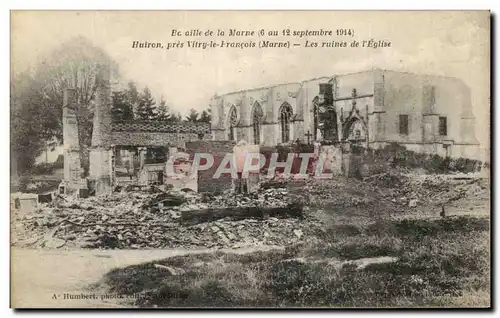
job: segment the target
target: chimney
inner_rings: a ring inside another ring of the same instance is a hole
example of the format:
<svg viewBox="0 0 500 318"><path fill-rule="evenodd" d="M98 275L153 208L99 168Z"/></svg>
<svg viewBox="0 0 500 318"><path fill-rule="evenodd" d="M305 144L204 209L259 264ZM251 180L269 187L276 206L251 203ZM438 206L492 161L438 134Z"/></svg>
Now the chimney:
<svg viewBox="0 0 500 318"><path fill-rule="evenodd" d="M112 101L111 96L110 69L108 65L100 66L97 77L98 88L97 88L95 104L95 110L93 123L92 146L95 147L108 147L108 137L111 131L111 105Z"/></svg>

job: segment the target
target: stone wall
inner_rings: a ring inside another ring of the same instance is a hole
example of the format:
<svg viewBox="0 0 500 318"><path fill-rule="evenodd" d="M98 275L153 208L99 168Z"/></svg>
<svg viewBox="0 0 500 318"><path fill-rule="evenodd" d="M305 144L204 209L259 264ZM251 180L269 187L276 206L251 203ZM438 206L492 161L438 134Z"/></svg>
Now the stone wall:
<svg viewBox="0 0 500 318"><path fill-rule="evenodd" d="M63 135L64 167L64 189L65 193L72 193L79 189L81 184L81 178L82 170L81 165L80 150L78 136L78 128L76 114L75 110L77 106L76 103L76 91L73 89L68 89L64 91L63 118Z"/></svg>
<svg viewBox="0 0 500 318"><path fill-rule="evenodd" d="M186 141L206 140L212 140L212 135L209 123L171 123L159 121L123 121L121 122L113 122L111 131L108 139L110 145L135 146L183 146Z"/></svg>
<svg viewBox="0 0 500 318"><path fill-rule="evenodd" d="M238 173L242 175L239 180L233 180L233 187L236 192L254 192L258 190L259 183L260 169L249 171L247 176L243 175L245 168L245 164L248 159L247 155L255 156L251 163L252 164L257 164L257 158L260 153L260 149L259 145L255 145L247 143L245 141L241 141L233 148L233 152L235 156L235 161L237 168Z"/></svg>
<svg viewBox="0 0 500 318"><path fill-rule="evenodd" d="M108 67L101 67L97 78L100 80L100 84L97 89L95 100L95 109L93 121L92 143L92 147L105 147L110 145L108 139L111 128L111 107L112 103L110 79L110 71Z"/></svg>
<svg viewBox="0 0 500 318"><path fill-rule="evenodd" d="M100 147L93 147L90 152L90 172L89 179L92 181L93 189L97 195L102 194L107 194L111 192L112 179L111 178L112 174L111 172L113 167L111 162L112 154L112 150L106 148Z"/></svg>
<svg viewBox="0 0 500 318"><path fill-rule="evenodd" d="M210 153L214 158L214 164L210 169L201 171L198 172L198 192L220 193L232 189L232 179L230 174L222 174L220 178L214 179L213 177L216 171L226 154L232 153L235 145L235 141L192 141L190 142L186 142L186 152L190 155L190 159L193 159L195 153Z"/></svg>
<svg viewBox="0 0 500 318"><path fill-rule="evenodd" d="M205 134L191 133L176 133L154 132L141 132L127 131L125 132L111 132L109 139L111 144L117 146L137 146L152 147L183 146L185 142L200 140L212 140L211 132Z"/></svg>
<svg viewBox="0 0 500 318"><path fill-rule="evenodd" d="M145 121L134 120L130 121L118 121L112 123L112 131L117 132L152 132L175 133L197 133L210 134L210 124L206 123L191 123L187 122L177 123L171 123L163 121Z"/></svg>
<svg viewBox="0 0 500 318"><path fill-rule="evenodd" d="M323 164L323 171L321 172L328 173L332 173L335 175L341 175L343 170L343 162L344 158L342 148L337 146L329 145L321 146L320 152L320 156L323 156L324 159Z"/></svg>

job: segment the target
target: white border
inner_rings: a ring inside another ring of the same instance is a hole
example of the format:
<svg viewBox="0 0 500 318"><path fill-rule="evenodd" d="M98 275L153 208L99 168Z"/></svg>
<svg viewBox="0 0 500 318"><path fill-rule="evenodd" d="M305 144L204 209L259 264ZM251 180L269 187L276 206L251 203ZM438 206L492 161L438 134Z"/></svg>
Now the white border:
<svg viewBox="0 0 500 318"><path fill-rule="evenodd" d="M438 3L434 0L394 1L379 0L375 1L364 0L332 1L309 0L300 2L284 1L257 0L236 2L232 1L221 1L185 0L174 3L165 1L134 1L130 0L112 1L93 0L79 1L66 1L62 0L41 2L40 0L10 1L1 1L0 22L2 27L0 34L2 44L0 48L2 55L1 62L5 71L10 69L9 51L10 25L10 10L134 10L193 10L197 9L210 10L323 10L464 10L491 10L498 13L498 0L450 1L443 3ZM9 247L7 243L9 238L10 224L8 209L9 191L9 176L7 168L9 156L1 156L3 167L2 172L2 205L6 210L2 215L3 236L5 240L1 246L4 257L2 264L2 275L8 275L9 269ZM6 71L0 78L0 93L2 104L0 118L5 122L0 126L1 146L5 149L10 146L9 133L9 86L10 79ZM4 311L9 307L10 279L3 286L1 299ZM378 315L413 315L419 313L399 312L379 312ZM302 315L306 312L275 312L271 314L290 315ZM251 313L238 312L238 315L255 314L263 317L272 313L255 312ZM425 316L442 316L443 312L430 313L426 311ZM142 316L144 312L128 312L129 316ZM14 316L14 311L7 310L1 316ZM82 317L85 313L73 313L66 312L64 313ZM345 315L349 312L334 312L329 313L335 315ZM53 313L42 313L41 316L52 317ZM499 112L496 111L495 121L499 122ZM495 249L496 261L498 256L498 243ZM102 312L93 314L97 316L105 316ZM366 313L364 312L351 312L355 315ZM498 33L495 33L495 41L498 41ZM497 92L498 81L493 89ZM197 314L193 313L183 313L188 316ZM225 313L224 312L211 313L217 315ZM455 315L459 312L450 312L451 315ZM495 302L498 306L498 296ZM230 315L235 313L226 312ZM492 136L493 140L497 139ZM495 284L497 280L495 276Z"/></svg>

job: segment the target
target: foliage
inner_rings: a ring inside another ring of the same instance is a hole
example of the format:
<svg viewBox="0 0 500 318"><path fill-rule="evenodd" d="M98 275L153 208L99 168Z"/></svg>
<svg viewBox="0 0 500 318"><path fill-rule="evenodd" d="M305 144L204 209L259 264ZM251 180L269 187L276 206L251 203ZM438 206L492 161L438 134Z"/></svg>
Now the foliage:
<svg viewBox="0 0 500 318"><path fill-rule="evenodd" d="M420 153L409 150L397 143L393 143L381 149L369 150L366 160L375 164L378 162L389 162L393 167L414 168L422 168L431 173L437 173L460 172L467 173L474 172L481 168L481 161L465 158L458 158L442 157L436 154L432 154Z"/></svg>
<svg viewBox="0 0 500 318"><path fill-rule="evenodd" d="M130 81L128 84L126 91L127 98L127 102L131 105L134 115L134 117L137 117L137 108L139 101L139 93L136 85L134 82Z"/></svg>
<svg viewBox="0 0 500 318"><path fill-rule="evenodd" d="M209 108L204 110L200 113L194 109L190 109L189 114L185 117L185 121L190 122L210 123L211 123L211 109Z"/></svg>
<svg viewBox="0 0 500 318"><path fill-rule="evenodd" d="M162 121L172 121L174 117L173 118L169 112L169 108L163 96L161 96L157 111L157 120Z"/></svg>
<svg viewBox="0 0 500 318"><path fill-rule="evenodd" d="M53 174L55 169L63 169L64 167L64 155L60 154L55 162L47 163L45 163L45 162L33 165L30 172L34 175L48 175Z"/></svg>
<svg viewBox="0 0 500 318"><path fill-rule="evenodd" d="M52 163L42 163L34 165L31 172L35 175L49 175L53 173L54 171L54 164Z"/></svg>
<svg viewBox="0 0 500 318"><path fill-rule="evenodd" d="M46 141L50 141L55 138L59 143L63 142L62 126L63 100L64 93L67 88L75 89L76 104L74 105L78 127L78 140L83 171L83 177L88 176L89 164L89 148L91 144L96 92L103 83L102 74L108 73L112 76L118 75L117 66L102 49L96 47L84 37L78 36L61 45L42 58L38 66L23 73L14 74L11 83L11 158L16 161L18 170L21 174L30 170L34 163L36 158L44 149ZM168 105L162 97L157 105L148 86L140 94L134 82L129 82L126 90L113 92L112 101L112 118L119 121L135 119L179 122L183 120L180 114L171 113ZM210 123L210 110L206 110L200 113L192 109L185 121Z"/></svg>
<svg viewBox="0 0 500 318"><path fill-rule="evenodd" d="M16 160L18 170L23 173L29 170L33 165L37 156L43 151L45 145L45 141L50 139L54 136L61 138L61 123L59 117L60 109L55 108L47 97L41 94L42 88L42 84L33 77L26 73L14 78L12 83L11 106L11 155L12 160Z"/></svg>
<svg viewBox="0 0 500 318"><path fill-rule="evenodd" d="M187 116L186 117L186 121L191 122L198 122L199 120L199 116L198 112L194 109L190 109L190 110Z"/></svg>
<svg viewBox="0 0 500 318"><path fill-rule="evenodd" d="M203 110L200 116L199 120L200 122L211 123L211 110L209 107L207 110Z"/></svg>
<svg viewBox="0 0 500 318"><path fill-rule="evenodd" d="M77 37L64 43L44 57L35 69L15 77L13 81L11 105L12 113L12 125L13 145L12 150L19 161L18 167L21 172L29 170L46 141L56 138L62 142L62 112L64 91L68 88L75 88L76 100L76 112L78 127L78 137L81 153L83 170L88 172L88 149L91 141L93 110L93 104L97 89L103 82L99 75L102 71L107 72L116 72L116 66L110 59L103 50L94 46L86 39L82 37Z"/></svg>
<svg viewBox="0 0 500 318"><path fill-rule="evenodd" d="M64 155L60 154L57 158L55 162L54 163L54 169L63 169L64 167Z"/></svg>
<svg viewBox="0 0 500 318"><path fill-rule="evenodd" d="M136 115L138 119L145 120L153 120L157 117L156 107L156 103L151 93L150 89L146 86L143 91L139 96L138 104L137 109Z"/></svg>
<svg viewBox="0 0 500 318"><path fill-rule="evenodd" d="M177 122L181 122L183 119L180 113L178 111L177 114L172 115L173 119L173 121Z"/></svg>
<svg viewBox="0 0 500 318"><path fill-rule="evenodd" d="M117 121L132 120L133 118L133 110L132 103L128 100L128 96L127 91L117 91L112 93L112 102L111 115L113 120Z"/></svg>

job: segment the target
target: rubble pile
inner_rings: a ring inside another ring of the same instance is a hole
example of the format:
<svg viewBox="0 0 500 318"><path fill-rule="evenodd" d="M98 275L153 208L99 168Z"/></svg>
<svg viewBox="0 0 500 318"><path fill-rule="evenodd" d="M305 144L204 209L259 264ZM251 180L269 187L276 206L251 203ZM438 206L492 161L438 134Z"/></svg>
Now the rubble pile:
<svg viewBox="0 0 500 318"><path fill-rule="evenodd" d="M365 178L365 182L374 187L383 187L388 190L380 192L384 198L389 199L393 202L405 205L415 206L419 202L426 202L435 205L441 205L467 197L471 196L476 197L480 196L485 198L489 198L489 188L488 181L480 178L476 178L472 175L429 175L407 174L399 174L387 172L379 175L373 176L369 178Z"/></svg>
<svg viewBox="0 0 500 318"><path fill-rule="evenodd" d="M387 172L383 173L364 178L364 181L376 186L383 187L395 187L393 188L401 187L404 183L408 181L406 177L404 175L397 173L396 173Z"/></svg>
<svg viewBox="0 0 500 318"><path fill-rule="evenodd" d="M287 245L298 241L315 231L315 226L319 221L289 217L281 218L273 217L236 219L231 217L212 219L205 222L183 223L183 216L207 209L228 207L265 206L285 207L292 201L285 188L269 188L250 195L242 195L227 194L218 196L204 197L194 192L174 191L155 193L137 191L133 192L119 192L109 196L93 197L78 199L67 197L59 197L52 203L42 205L35 213L13 216L13 227L12 244L19 246L43 246L99 248L137 248L218 247L225 248L264 244L275 245Z"/></svg>
<svg viewBox="0 0 500 318"><path fill-rule="evenodd" d="M333 181L329 181L324 183L310 183L304 186L303 187L301 193L302 199L310 206L334 206L340 208L346 208L360 206L367 206L374 203L374 199L361 191L346 191L346 187L341 180L337 180Z"/></svg>
<svg viewBox="0 0 500 318"><path fill-rule="evenodd" d="M316 207L330 211L329 207L344 208L346 212L358 209L369 211L378 209L388 214L393 209L399 212L407 208L445 204L464 198L478 197L489 199L489 181L468 176L444 175L414 175L389 172L368 177L363 181L342 178L331 180L311 180L300 183L268 183L256 192L251 194L225 193L221 195L202 195L187 189L162 191L153 187L147 191L135 190L124 190L111 195L78 199L70 197L58 197L50 203L39 203L38 208L29 212L13 209L11 243L16 246L46 247L129 248L197 248L208 247L228 248L263 244L270 245L286 245L312 238L327 226L306 211Z"/></svg>
<svg viewBox="0 0 500 318"><path fill-rule="evenodd" d="M229 194L229 193L222 195L210 197L205 197L203 201L206 201L209 207L240 207L261 206L280 207L284 207L293 202L286 188L267 188L251 194Z"/></svg>
<svg viewBox="0 0 500 318"><path fill-rule="evenodd" d="M425 198L430 202L437 204L443 204L461 199L461 198L482 196L483 197L489 197L489 187L486 180L470 177L457 178L452 175L426 175L416 177L408 178L405 188L411 189L418 197Z"/></svg>

